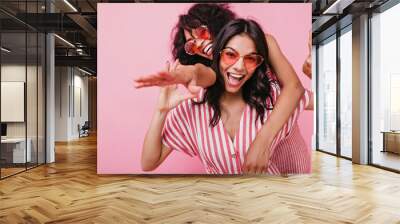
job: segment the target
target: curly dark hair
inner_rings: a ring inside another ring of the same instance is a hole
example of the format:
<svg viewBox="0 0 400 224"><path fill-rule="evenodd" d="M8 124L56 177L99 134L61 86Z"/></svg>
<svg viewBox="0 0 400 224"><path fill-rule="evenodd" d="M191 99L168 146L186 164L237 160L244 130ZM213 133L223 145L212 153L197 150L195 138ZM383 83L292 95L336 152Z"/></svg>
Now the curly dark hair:
<svg viewBox="0 0 400 224"><path fill-rule="evenodd" d="M202 25L206 25L210 32L212 38L214 39L225 24L234 19L235 19L236 15L230 10L228 4L203 3L199 3L194 5L189 9L187 14L180 15L179 20L173 31L175 32L173 40L172 52L174 59L179 59L180 63L184 65L192 65L197 63L201 63L207 66L211 66L211 60L198 55L190 55L185 52L184 47L186 40L184 33L184 29L189 30L194 29Z"/></svg>
<svg viewBox="0 0 400 224"><path fill-rule="evenodd" d="M273 109L273 99L271 95L271 87L272 83L266 74L268 70L268 49L263 30L258 24L258 23L252 20L237 19L226 24L214 41L213 48L213 62L211 66L216 73L217 79L213 85L207 88L203 98L200 102L195 102L196 105L207 103L213 108L214 113L210 121L210 126L215 127L218 123L221 116L220 99L225 91L225 82L219 66L220 60L220 51L224 49L229 40L236 35L245 34L249 36L254 41L257 53L263 56L264 60L256 69L250 79L246 81L242 88L242 96L245 102L257 111L257 119L259 118L262 124L264 121L265 111ZM269 99L270 104L266 105Z"/></svg>

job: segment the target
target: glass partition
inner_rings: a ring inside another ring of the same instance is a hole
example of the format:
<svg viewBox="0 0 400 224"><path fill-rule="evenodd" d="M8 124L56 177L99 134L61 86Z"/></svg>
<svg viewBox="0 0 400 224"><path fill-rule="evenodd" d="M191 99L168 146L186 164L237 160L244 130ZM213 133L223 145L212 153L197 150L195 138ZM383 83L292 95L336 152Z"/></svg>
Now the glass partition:
<svg viewBox="0 0 400 224"><path fill-rule="evenodd" d="M1 48L0 65L1 96L0 101L1 121L0 168L0 178L4 178L41 164L45 163L45 61L46 57L45 46L46 42L45 35L35 28L17 19L29 13L43 13L45 8L43 8L45 1L1 1L0 6L4 9L13 9L14 13L8 13L0 12L0 44Z"/></svg>
<svg viewBox="0 0 400 224"><path fill-rule="evenodd" d="M38 77L38 47L37 49L38 41L38 36L36 32L27 32L27 53L28 51L27 60L27 81L26 79L27 91L26 107L27 115L27 150L31 152L30 155L30 160L27 164L28 168L32 167L37 165L38 149L37 138L38 126L37 121L38 123L38 101L37 103L38 93L37 83Z"/></svg>
<svg viewBox="0 0 400 224"><path fill-rule="evenodd" d="M318 50L318 84L317 88L318 94L318 104L317 102L318 110L318 149L327 152L336 154L336 90L336 36L334 35L319 45Z"/></svg>
<svg viewBox="0 0 400 224"><path fill-rule="evenodd" d="M38 152L37 160L38 164L44 164L46 160L46 154L45 147L46 149L45 140L45 115L46 107L45 101L46 97L45 96L46 92L45 90L46 86L45 81L46 81L45 74L46 56L45 47L46 43L45 34L41 33L38 33L38 63L37 67L38 71L37 80L37 100L38 104L37 109L37 126L38 130L37 137L37 148L38 146L37 154Z"/></svg>
<svg viewBox="0 0 400 224"><path fill-rule="evenodd" d="M348 158L352 158L352 31L350 26L343 30L340 39L340 151L341 155Z"/></svg>
<svg viewBox="0 0 400 224"><path fill-rule="evenodd" d="M4 177L20 172L26 169L26 162L31 162L31 151L26 149L26 127L26 81L27 69L26 62L27 58L26 37L26 32L4 33L1 34L1 45L2 49L1 56L1 104L0 108L1 112L1 123L2 129L1 146L1 175Z"/></svg>

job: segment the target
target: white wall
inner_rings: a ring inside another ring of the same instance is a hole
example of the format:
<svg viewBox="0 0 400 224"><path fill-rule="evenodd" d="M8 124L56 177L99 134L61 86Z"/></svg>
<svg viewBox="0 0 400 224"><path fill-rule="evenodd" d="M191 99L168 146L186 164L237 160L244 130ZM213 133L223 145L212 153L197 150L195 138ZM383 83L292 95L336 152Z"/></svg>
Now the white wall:
<svg viewBox="0 0 400 224"><path fill-rule="evenodd" d="M69 105L68 100L69 102L69 95L68 97L69 87L70 81L69 68L65 67L56 67L55 70L55 141L68 141L68 124L69 110L68 112Z"/></svg>
<svg viewBox="0 0 400 224"><path fill-rule="evenodd" d="M70 67L56 67L56 76L55 107L55 121L56 125L55 138L56 141L67 141L79 138L78 128L78 124L83 125L88 119L88 77L78 70L78 69ZM80 114L79 106L81 106L81 112Z"/></svg>
<svg viewBox="0 0 400 224"><path fill-rule="evenodd" d="M77 128L78 124L83 125L85 121L88 121L88 77L86 76L84 77L80 75L83 73L79 73L79 75L75 75L77 70L75 70L74 81L74 93L75 95L73 96L75 103L74 101L74 106L72 116L73 114L72 125L72 133L71 133L75 138L79 136L78 130Z"/></svg>

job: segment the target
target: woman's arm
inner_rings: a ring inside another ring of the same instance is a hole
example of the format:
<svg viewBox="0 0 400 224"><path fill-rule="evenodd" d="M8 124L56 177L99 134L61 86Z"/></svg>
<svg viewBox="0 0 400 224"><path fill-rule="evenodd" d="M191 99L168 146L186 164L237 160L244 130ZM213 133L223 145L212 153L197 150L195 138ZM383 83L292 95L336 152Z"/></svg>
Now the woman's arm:
<svg viewBox="0 0 400 224"><path fill-rule="evenodd" d="M303 72L305 75L311 79L312 79L312 59L311 55L312 47L312 34L310 31L309 35L309 39L308 43L309 53L303 65Z"/></svg>
<svg viewBox="0 0 400 224"><path fill-rule="evenodd" d="M154 86L163 86L175 84L181 84L186 86L190 91L190 87L197 87L206 88L214 84L216 79L216 75L214 71L209 67L202 64L198 63L194 65L181 65L178 60L176 62L177 64L174 70L157 72L158 73L141 76L135 79L135 87L138 88Z"/></svg>
<svg viewBox="0 0 400 224"><path fill-rule="evenodd" d="M263 162L254 157L262 155L269 157L269 153L264 151L268 150L272 143L272 141L288 120L297 106L304 93L304 89L292 66L281 51L277 42L274 37L270 35L266 35L266 39L268 44L268 54L270 62L281 86L281 92L268 119L259 132L251 145L245 160L244 171L250 173L259 173L264 172L259 168L262 167L260 163L264 162L270 158L265 158Z"/></svg>
<svg viewBox="0 0 400 224"><path fill-rule="evenodd" d="M311 55L312 47L312 35L310 31L309 38L308 46L309 48L309 53L306 60L305 61L303 65L303 72L308 78L312 79L312 59ZM306 108L306 110L313 110L314 108L314 96L312 96L309 104Z"/></svg>
<svg viewBox="0 0 400 224"><path fill-rule="evenodd" d="M191 98L197 97L197 95L181 95L177 89L176 85L163 87L160 94L158 106L154 114L143 144L142 157L141 163L143 171L150 171L156 169L165 159L171 152L173 150L181 151L192 157L196 155L196 149L192 147L193 145L190 138L190 134L187 134L187 130L181 126L186 124L183 114L185 109L182 108L181 102ZM171 110L176 107L179 107L177 109ZM175 123L179 120L179 124Z"/></svg>
<svg viewBox="0 0 400 224"><path fill-rule="evenodd" d="M267 34L266 37L268 45L269 51L269 59L275 73L281 86L281 93L278 98L274 106L274 108L267 121L262 128L260 133L261 137L269 135L273 139L275 136L288 120L291 115L297 106L300 100L304 93L304 89L297 75L292 66L281 51L277 42L273 36Z"/></svg>
<svg viewBox="0 0 400 224"><path fill-rule="evenodd" d="M165 159L170 154L172 150L168 148L162 144L162 132L167 114L169 112L164 111L157 109L153 115L150 126L147 132L144 140L141 161L142 171L151 171L157 168Z"/></svg>
<svg viewBox="0 0 400 224"><path fill-rule="evenodd" d="M168 112L174 108L184 100L196 97L196 95L192 94L182 95L177 89L177 85L169 85L161 88L157 107L154 113L148 130L145 137L143 145L141 161L141 166L144 171L150 171L156 169L165 159L170 154L172 150L164 145L162 142L163 138L162 133ZM178 62L176 60L175 63L171 66L167 63L167 71L173 71L178 66Z"/></svg>
<svg viewBox="0 0 400 224"><path fill-rule="evenodd" d="M195 76L194 80L195 80L196 85L202 87L202 88L206 88L214 84L216 80L216 75L215 71L211 68L202 64L198 63L194 65L195 67L195 73L194 71Z"/></svg>

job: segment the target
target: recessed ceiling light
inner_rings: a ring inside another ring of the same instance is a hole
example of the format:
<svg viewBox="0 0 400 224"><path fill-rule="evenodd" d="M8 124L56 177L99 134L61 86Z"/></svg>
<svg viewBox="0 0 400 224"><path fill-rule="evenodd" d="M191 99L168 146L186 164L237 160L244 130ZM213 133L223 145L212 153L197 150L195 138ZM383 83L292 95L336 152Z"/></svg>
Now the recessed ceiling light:
<svg viewBox="0 0 400 224"><path fill-rule="evenodd" d="M75 48L75 45L74 45L70 42L60 36L56 34L53 35L65 43L73 48Z"/></svg>
<svg viewBox="0 0 400 224"><path fill-rule="evenodd" d="M64 1L74 12L78 12L78 10L69 2L67 1L69 0L64 0Z"/></svg>
<svg viewBox="0 0 400 224"><path fill-rule="evenodd" d="M327 14L342 14L344 9L353 3L356 0L337 0L327 8L322 14L326 15Z"/></svg>
<svg viewBox="0 0 400 224"><path fill-rule="evenodd" d="M79 70L84 73L88 75L92 76L93 74L89 72L78 67L78 71Z"/></svg>
<svg viewBox="0 0 400 224"><path fill-rule="evenodd" d="M10 53L12 51L4 47L1 47L1 51L3 51L7 53Z"/></svg>

